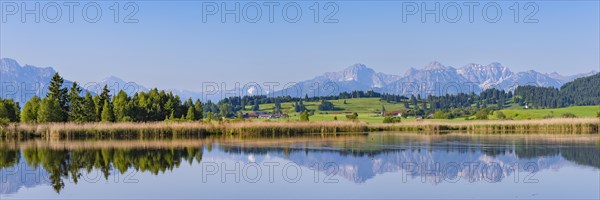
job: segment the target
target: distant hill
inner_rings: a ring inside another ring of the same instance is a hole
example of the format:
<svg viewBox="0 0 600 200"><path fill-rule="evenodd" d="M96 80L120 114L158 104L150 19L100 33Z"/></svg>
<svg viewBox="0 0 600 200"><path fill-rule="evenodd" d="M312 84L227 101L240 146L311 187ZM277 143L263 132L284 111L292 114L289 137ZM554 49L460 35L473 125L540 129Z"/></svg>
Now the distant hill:
<svg viewBox="0 0 600 200"><path fill-rule="evenodd" d="M560 88L561 95L571 99L575 105L596 105L600 104L600 73L590 76L586 77L578 78L571 82L567 83Z"/></svg>

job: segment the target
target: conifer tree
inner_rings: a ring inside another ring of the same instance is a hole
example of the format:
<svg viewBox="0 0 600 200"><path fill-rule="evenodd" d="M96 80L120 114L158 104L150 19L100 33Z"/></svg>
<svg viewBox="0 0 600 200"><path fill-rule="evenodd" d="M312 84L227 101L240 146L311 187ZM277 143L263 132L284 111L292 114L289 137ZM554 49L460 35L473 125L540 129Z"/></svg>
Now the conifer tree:
<svg viewBox="0 0 600 200"><path fill-rule="evenodd" d="M104 122L114 122L115 120L115 118L112 105L111 104L108 100L105 100L104 104L103 102L103 107L101 115L101 121Z"/></svg>

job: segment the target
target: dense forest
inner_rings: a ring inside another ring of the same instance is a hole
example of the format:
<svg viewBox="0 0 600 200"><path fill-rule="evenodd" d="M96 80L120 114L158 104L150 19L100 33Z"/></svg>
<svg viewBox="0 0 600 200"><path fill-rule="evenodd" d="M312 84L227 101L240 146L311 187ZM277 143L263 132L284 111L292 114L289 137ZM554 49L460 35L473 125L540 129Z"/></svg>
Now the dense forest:
<svg viewBox="0 0 600 200"><path fill-rule="evenodd" d="M415 115L437 115L437 118L452 118L458 116L479 116L483 119L490 110L496 110L508 107L512 105L527 106L533 108L554 108L585 105L600 105L600 73L588 77L580 78L566 84L559 89L547 87L529 86L518 86L514 92L495 89L488 89L478 94L473 93L423 97L413 95L409 97L401 95L364 91L342 92L337 95L308 97L301 98L287 96L269 97L262 95L228 97L216 103L209 101L204 103L199 100L183 100L178 96L155 88L147 92L139 92L130 97L123 91L119 91L116 95L111 97L111 91L105 86L100 94L93 96L87 91L84 96L80 87L75 83L69 88L63 88L64 80L57 72L52 78L48 88L48 94L42 98L35 96L27 101L22 110L19 104L10 99L0 99L0 123L15 122L36 123L53 122L121 122L174 121L184 121L207 120L238 117L242 117L242 112L259 111L259 104L274 104L273 113L283 113L280 103L293 103L293 111L304 114L307 110L303 103L308 102L319 102L318 109L322 111L331 111L336 110L335 106L327 101L332 100L356 98L378 98L383 101L401 104Z"/></svg>

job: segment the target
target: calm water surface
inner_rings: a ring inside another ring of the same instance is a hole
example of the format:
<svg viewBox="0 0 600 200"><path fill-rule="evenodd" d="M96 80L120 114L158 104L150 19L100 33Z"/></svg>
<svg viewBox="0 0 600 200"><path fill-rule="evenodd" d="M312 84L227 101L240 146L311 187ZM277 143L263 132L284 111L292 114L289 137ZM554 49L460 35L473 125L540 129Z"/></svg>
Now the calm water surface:
<svg viewBox="0 0 600 200"><path fill-rule="evenodd" d="M219 138L145 140L48 141L44 140L14 141L0 141L0 199L71 198L92 198L96 199L117 198L156 199L171 198L241 198L245 199L284 198L355 199L442 198L587 199L600 199L600 138L595 136L519 135L510 136L486 135L472 136L456 134L428 136L402 133L372 133L368 135L312 136L288 138L263 138L257 139Z"/></svg>

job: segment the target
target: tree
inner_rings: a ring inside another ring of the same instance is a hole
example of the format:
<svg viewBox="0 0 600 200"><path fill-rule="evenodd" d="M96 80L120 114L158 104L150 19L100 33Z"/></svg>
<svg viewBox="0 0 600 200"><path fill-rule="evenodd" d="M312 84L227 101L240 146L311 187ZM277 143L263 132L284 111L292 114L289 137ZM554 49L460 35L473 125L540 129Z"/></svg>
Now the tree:
<svg viewBox="0 0 600 200"><path fill-rule="evenodd" d="M197 120L196 115L195 116L196 111L195 111L194 107L189 107L187 111L186 118L188 120L193 121Z"/></svg>
<svg viewBox="0 0 600 200"><path fill-rule="evenodd" d="M300 116L300 121L309 121L309 114L306 110L302 112Z"/></svg>
<svg viewBox="0 0 600 200"><path fill-rule="evenodd" d="M69 96L69 110L68 115L69 113L68 120L70 121L79 122L83 122L84 115L83 110L82 100L83 100L80 96L81 90L76 82L74 82L71 88L70 88L68 96Z"/></svg>
<svg viewBox="0 0 600 200"><path fill-rule="evenodd" d="M202 119L203 117L203 107L201 102L198 98L195 102L194 107L195 113L196 111L195 115L197 119Z"/></svg>
<svg viewBox="0 0 600 200"><path fill-rule="evenodd" d="M54 122L64 122L63 118L64 118L63 114L60 112L61 108L61 107L57 99L53 98L45 98L41 101L38 113L37 120L39 123Z"/></svg>
<svg viewBox="0 0 600 200"><path fill-rule="evenodd" d="M97 121L96 111L96 107L92 96L91 96L90 92L86 92L86 94L82 101L82 109L81 109L83 114L82 115L81 121L84 122L92 122Z"/></svg>
<svg viewBox="0 0 600 200"><path fill-rule="evenodd" d="M18 122L20 118L20 108L18 104L11 99L3 99L5 100L0 99L0 118L4 118L6 120L4 121L14 122Z"/></svg>
<svg viewBox="0 0 600 200"><path fill-rule="evenodd" d="M275 101L273 109L274 109L273 113L281 113L281 101L280 103L279 99L275 99Z"/></svg>
<svg viewBox="0 0 600 200"><path fill-rule="evenodd" d="M101 116L101 121L104 122L114 122L115 120L115 118L113 108L111 104L108 100L105 100L104 104L103 102L103 106Z"/></svg>
<svg viewBox="0 0 600 200"><path fill-rule="evenodd" d="M132 120L131 113L133 109L132 107L133 107L130 102L131 100L125 91L121 90L117 93L117 95L113 97L113 110L116 122L117 121L130 121Z"/></svg>
<svg viewBox="0 0 600 200"><path fill-rule="evenodd" d="M322 111L330 111L335 110L334 104L328 101L324 100L322 100L320 105L319 103L318 109Z"/></svg>
<svg viewBox="0 0 600 200"><path fill-rule="evenodd" d="M56 112L55 114L61 117L57 120L62 121L67 121L68 117L68 113L69 109L68 104L68 94L67 88L62 88L64 81L64 79L60 76L58 72L56 72L51 79L48 89L47 98L52 99L56 99L59 106L55 108L50 112Z"/></svg>
<svg viewBox="0 0 600 200"><path fill-rule="evenodd" d="M222 105L221 103L220 111L220 115L223 117L229 117L231 113L230 107L228 103L223 103Z"/></svg>
<svg viewBox="0 0 600 200"><path fill-rule="evenodd" d="M252 108L253 111L259 111L259 104L257 99L255 99L254 102L254 104Z"/></svg>
<svg viewBox="0 0 600 200"><path fill-rule="evenodd" d="M381 108L381 116L385 116L385 114L386 110L384 105L382 105Z"/></svg>
<svg viewBox="0 0 600 200"><path fill-rule="evenodd" d="M212 121L213 117L213 113L212 112L208 112L207 115L207 121L210 122Z"/></svg>
<svg viewBox="0 0 600 200"><path fill-rule="evenodd" d="M104 85L101 94L93 98L96 106L96 110L97 118L101 120L102 118L102 111L104 107L104 103L106 102L110 102L110 91L107 86L108 85Z"/></svg>
<svg viewBox="0 0 600 200"><path fill-rule="evenodd" d="M23 109L20 114L21 122L29 123L33 123L37 122L37 118L41 100L38 96L34 96L28 101L27 101Z"/></svg>

